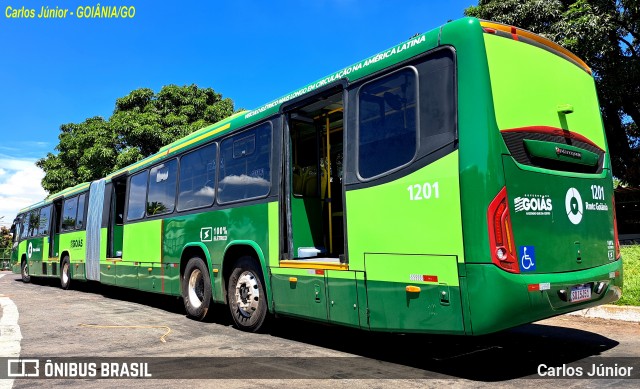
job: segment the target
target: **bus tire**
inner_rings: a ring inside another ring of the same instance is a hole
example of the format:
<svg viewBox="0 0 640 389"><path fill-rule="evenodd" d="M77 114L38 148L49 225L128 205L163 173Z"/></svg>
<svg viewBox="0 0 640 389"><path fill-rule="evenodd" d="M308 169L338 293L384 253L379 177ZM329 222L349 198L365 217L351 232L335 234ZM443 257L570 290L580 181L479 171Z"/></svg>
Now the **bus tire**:
<svg viewBox="0 0 640 389"><path fill-rule="evenodd" d="M29 268L28 264L26 260L23 260L21 263L21 273L22 281L25 283L29 283L31 278L29 272Z"/></svg>
<svg viewBox="0 0 640 389"><path fill-rule="evenodd" d="M69 289L71 283L70 270L70 265L69 256L65 256L62 260L60 268L60 274L61 288L65 290Z"/></svg>
<svg viewBox="0 0 640 389"><path fill-rule="evenodd" d="M267 314L268 309L263 277L261 269L255 260L249 256L244 256L237 261L228 281L227 296L228 303L232 317L236 326L241 330L249 332L257 332L263 327Z"/></svg>
<svg viewBox="0 0 640 389"><path fill-rule="evenodd" d="M190 317L198 320L202 320L206 317L212 298L212 288L208 269L203 260L198 257L193 257L188 262L185 269L182 285L182 295L186 312Z"/></svg>

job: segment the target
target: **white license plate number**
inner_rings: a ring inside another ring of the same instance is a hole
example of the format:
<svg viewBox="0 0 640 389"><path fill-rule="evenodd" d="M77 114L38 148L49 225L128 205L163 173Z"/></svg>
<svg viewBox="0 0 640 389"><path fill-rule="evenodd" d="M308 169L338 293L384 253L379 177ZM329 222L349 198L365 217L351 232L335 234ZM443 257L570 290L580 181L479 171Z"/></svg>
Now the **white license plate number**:
<svg viewBox="0 0 640 389"><path fill-rule="evenodd" d="M587 286L578 286L580 287L575 287L571 288L571 302L577 302L591 299L591 288Z"/></svg>

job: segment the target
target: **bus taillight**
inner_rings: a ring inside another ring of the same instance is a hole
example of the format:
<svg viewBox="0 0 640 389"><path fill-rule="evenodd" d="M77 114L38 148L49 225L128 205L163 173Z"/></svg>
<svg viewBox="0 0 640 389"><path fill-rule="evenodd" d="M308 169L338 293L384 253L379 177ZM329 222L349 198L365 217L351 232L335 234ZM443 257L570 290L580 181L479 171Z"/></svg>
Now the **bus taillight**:
<svg viewBox="0 0 640 389"><path fill-rule="evenodd" d="M491 256L492 262L501 268L509 272L516 273L520 272L515 252L515 247L506 193L506 187L503 188L489 205L487 216Z"/></svg>
<svg viewBox="0 0 640 389"><path fill-rule="evenodd" d="M612 195L613 220L614 235L615 255L615 260L619 260L621 256L619 238L618 234L617 221L616 214L615 197L616 196Z"/></svg>

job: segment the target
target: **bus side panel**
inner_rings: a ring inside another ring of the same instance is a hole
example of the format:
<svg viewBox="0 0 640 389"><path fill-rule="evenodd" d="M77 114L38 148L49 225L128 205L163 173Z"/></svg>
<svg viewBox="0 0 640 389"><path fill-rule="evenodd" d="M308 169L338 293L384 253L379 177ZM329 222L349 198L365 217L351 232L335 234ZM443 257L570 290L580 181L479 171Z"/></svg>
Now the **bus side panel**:
<svg viewBox="0 0 640 389"><path fill-rule="evenodd" d="M14 265L12 268L13 273L20 274L21 272L21 265L23 256L27 257L25 256L26 253L27 243L24 239L23 241L20 241L16 249L13 251L12 256L12 260L15 260Z"/></svg>
<svg viewBox="0 0 640 389"><path fill-rule="evenodd" d="M71 275L72 278L77 279L85 279L84 265L86 256L86 231L78 231L74 232L70 232L58 235L59 244L58 245L60 256L57 261L60 264L63 258L62 253L67 252L69 256Z"/></svg>
<svg viewBox="0 0 640 389"><path fill-rule="evenodd" d="M106 258L108 241L108 233L107 228L101 228L100 266L100 282L106 284L115 285L115 267L112 261L108 261Z"/></svg>
<svg viewBox="0 0 640 389"><path fill-rule="evenodd" d="M19 243L17 244L14 243L11 253L10 261L11 267L12 272L16 274L20 273L20 262L19 247Z"/></svg>
<svg viewBox="0 0 640 389"><path fill-rule="evenodd" d="M123 253L122 262L116 263L116 285L134 288L138 288L149 291L156 291L156 273L159 277L160 270L159 266L162 256L162 250L161 245L163 230L162 228L163 220L154 220L124 225ZM152 269L157 266L156 272ZM151 271L146 270L151 267Z"/></svg>
<svg viewBox="0 0 640 389"><path fill-rule="evenodd" d="M321 272L317 272L312 268L307 269L289 268L271 268L271 281L275 313L323 321L327 321L328 317L325 279L325 275Z"/></svg>
<svg viewBox="0 0 640 389"><path fill-rule="evenodd" d="M44 241L45 238L41 237L36 237L28 240L26 250L29 267L30 274L35 276L48 275L47 271L46 266L47 261L42 259L45 257L45 250L48 250L48 245Z"/></svg>
<svg viewBox="0 0 640 389"><path fill-rule="evenodd" d="M349 260L350 270L363 269L365 273L371 329L424 332L464 333L458 265L464 262L460 208L460 190L458 176L458 152L454 151L419 170L408 175L387 183L346 192ZM446 295L441 300L442 292Z"/></svg>
<svg viewBox="0 0 640 389"><path fill-rule="evenodd" d="M367 289L370 312L369 325L372 330L423 331L449 333L464 333L464 328L461 313L461 297L457 269L457 258L453 256L380 254L367 254L365 260L367 281ZM414 287L413 291L407 288Z"/></svg>
<svg viewBox="0 0 640 389"><path fill-rule="evenodd" d="M328 318L331 323L340 324L355 327L361 327L360 321L357 278L358 273L363 272L325 270L328 306ZM365 307L365 302L362 302L362 306Z"/></svg>
<svg viewBox="0 0 640 389"><path fill-rule="evenodd" d="M230 245L242 241L245 246L252 247L255 251L261 251L255 259L259 261L264 273L266 294L270 295L270 286L267 268L269 253L268 232L270 227L268 221L268 204L245 205L241 203L225 209L212 211L204 210L203 212L177 216L165 220L163 234L162 248L164 265L179 264L183 261L189 261L189 257L183 257L184 250L190 246L196 246L203 247L207 251L211 261L210 275L214 302L224 302L223 284L224 280L222 275L226 271L223 267L224 255ZM180 295L179 265L168 272L165 265L165 292L169 290L169 284L173 294ZM224 270L213 274L213 269ZM260 255L266 256L262 262Z"/></svg>

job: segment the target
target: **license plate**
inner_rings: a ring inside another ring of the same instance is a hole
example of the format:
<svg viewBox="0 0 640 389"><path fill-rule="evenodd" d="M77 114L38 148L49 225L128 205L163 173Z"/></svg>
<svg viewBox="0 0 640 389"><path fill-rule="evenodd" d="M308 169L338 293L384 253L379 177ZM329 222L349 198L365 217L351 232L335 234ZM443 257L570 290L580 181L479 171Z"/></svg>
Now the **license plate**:
<svg viewBox="0 0 640 389"><path fill-rule="evenodd" d="M571 287L571 302L577 302L591 299L591 288L588 286L579 286L575 287Z"/></svg>

